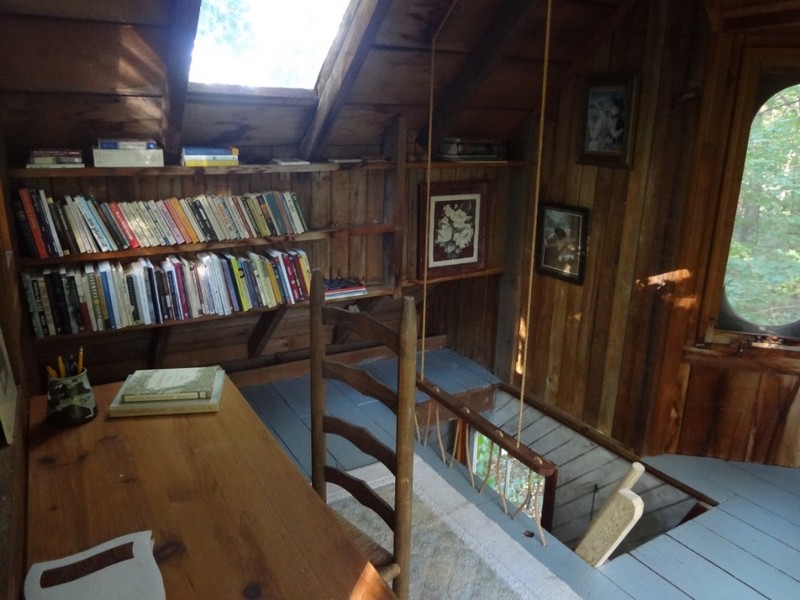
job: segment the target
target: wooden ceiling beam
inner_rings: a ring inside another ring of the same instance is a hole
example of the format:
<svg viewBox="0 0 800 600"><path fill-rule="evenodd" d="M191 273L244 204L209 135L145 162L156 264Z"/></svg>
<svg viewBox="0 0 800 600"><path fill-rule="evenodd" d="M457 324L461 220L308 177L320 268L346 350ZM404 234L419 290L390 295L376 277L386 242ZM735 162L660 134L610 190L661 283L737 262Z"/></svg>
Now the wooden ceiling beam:
<svg viewBox="0 0 800 600"><path fill-rule="evenodd" d="M163 101L163 113L160 131L161 142L164 148L166 161L173 162L180 156L181 130L187 94L190 67L193 47L198 25L201 0L175 0L172 6L171 22L172 26L166 68L167 75Z"/></svg>
<svg viewBox="0 0 800 600"><path fill-rule="evenodd" d="M325 143L335 122L341 111L372 46L376 36L392 4L392 0L361 0L339 43L339 48L332 62L327 61L323 68L319 86L319 103L314 116L299 147L299 156L311 160Z"/></svg>
<svg viewBox="0 0 800 600"><path fill-rule="evenodd" d="M448 132L470 100L489 76L494 66L499 62L518 31L534 9L539 6L541 2L526 0L506 0L475 46L476 49L468 59L464 67L456 77L447 87L442 99L435 105L432 122L431 146L436 149L439 142ZM428 144L428 130L426 126L416 140L424 147Z"/></svg>

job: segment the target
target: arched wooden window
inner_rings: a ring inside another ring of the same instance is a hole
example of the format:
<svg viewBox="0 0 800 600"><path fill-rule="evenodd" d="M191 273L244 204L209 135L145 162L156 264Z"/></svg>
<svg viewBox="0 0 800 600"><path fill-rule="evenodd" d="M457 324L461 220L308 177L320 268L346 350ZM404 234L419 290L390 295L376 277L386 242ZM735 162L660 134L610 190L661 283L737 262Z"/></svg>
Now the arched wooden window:
<svg viewBox="0 0 800 600"><path fill-rule="evenodd" d="M800 338L800 79L774 93L760 105L751 123L733 230L716 327L720 329L773 336ZM762 93L771 91L769 86L762 85Z"/></svg>

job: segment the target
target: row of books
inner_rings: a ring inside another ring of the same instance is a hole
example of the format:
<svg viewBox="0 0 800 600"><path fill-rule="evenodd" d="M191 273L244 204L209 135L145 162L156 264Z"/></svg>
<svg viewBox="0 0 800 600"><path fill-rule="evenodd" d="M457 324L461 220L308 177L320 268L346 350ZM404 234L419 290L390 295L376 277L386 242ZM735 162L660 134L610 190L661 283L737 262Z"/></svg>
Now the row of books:
<svg viewBox="0 0 800 600"><path fill-rule="evenodd" d="M183 146L181 156L181 165L187 167L239 166L239 151L237 147L231 146Z"/></svg>
<svg viewBox="0 0 800 600"><path fill-rule="evenodd" d="M53 148L51 149L33 149L29 153L27 168L82 168L86 165L84 164L81 149L67 148Z"/></svg>
<svg viewBox="0 0 800 600"><path fill-rule="evenodd" d="M48 336L86 331L97 331L196 318L205 315L223 315L308 300L311 276L309 259L302 249L294 248L283 251L269 247L263 254L250 251L237 256L227 252L205 252L193 258L170 256L158 261L143 257L128 264L112 261L89 262L67 267L56 267L22 271L22 283L35 335L39 339Z"/></svg>
<svg viewBox="0 0 800 600"><path fill-rule="evenodd" d="M24 251L28 256L42 258L88 253L109 252L133 248L167 246L203 242L216 242L303 233L308 229L297 195L290 191L269 191L233 196L202 195L190 198L171 198L159 200L123 202L102 202L90 196L78 195L52 199L41 189L20 188L18 198L14 198L15 217Z"/></svg>

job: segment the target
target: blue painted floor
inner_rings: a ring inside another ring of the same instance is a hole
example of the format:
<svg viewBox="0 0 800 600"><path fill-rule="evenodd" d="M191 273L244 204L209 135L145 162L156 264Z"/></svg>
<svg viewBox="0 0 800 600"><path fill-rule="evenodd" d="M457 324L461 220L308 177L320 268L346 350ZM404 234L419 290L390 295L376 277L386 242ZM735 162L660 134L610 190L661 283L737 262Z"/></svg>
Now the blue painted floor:
<svg viewBox="0 0 800 600"><path fill-rule="evenodd" d="M800 470L735 463L713 459L667 455L644 460L720 503L715 508L594 570L563 544L548 534L548 546L543 548L538 538L524 536L524 532L536 531L534 522L523 514L512 520L502 509L499 498L488 489L479 494L471 485L464 469L459 465L447 468L430 442L428 446L417 445L417 453L466 497L470 499L582 597L594 599L725 599L768 598L778 600L800 598ZM310 384L307 376L242 388L242 392L302 472L310 478ZM435 350L426 355L426 377L450 393L498 382L489 372L449 350ZM337 382L329 382L329 410L377 427L388 440L393 436L393 415L377 401L361 395ZM330 442L330 458L349 470L373 462L350 446ZM367 367L379 378L391 381L392 366L389 361L376 361Z"/></svg>

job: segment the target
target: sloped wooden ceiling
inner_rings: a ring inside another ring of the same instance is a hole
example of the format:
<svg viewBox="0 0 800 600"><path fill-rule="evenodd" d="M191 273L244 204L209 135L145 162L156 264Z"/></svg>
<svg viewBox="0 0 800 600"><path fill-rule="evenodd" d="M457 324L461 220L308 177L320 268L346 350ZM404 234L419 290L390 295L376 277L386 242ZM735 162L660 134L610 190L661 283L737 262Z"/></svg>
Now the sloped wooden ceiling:
<svg viewBox="0 0 800 600"><path fill-rule="evenodd" d="M427 128L431 80L431 42L438 28L433 85L436 135L509 139L540 103L546 0L459 0L444 22L453 0L361 0L352 4L352 30L342 30L338 55L328 57L329 74L317 93L297 90L254 90L231 87L216 89L186 83L200 0L119 0L115 2L39 0L0 0L0 86L1 129L11 163L23 163L28 148L35 146L90 146L99 136L154 137L174 153L183 144L228 143L241 146L243 159L265 160L271 152L296 152L319 158L334 147L339 155L380 146L382 135L398 113L406 116L410 128L421 133ZM550 89L557 91L559 83L582 64L598 36L605 34L636 0L560 0L553 2Z"/></svg>

